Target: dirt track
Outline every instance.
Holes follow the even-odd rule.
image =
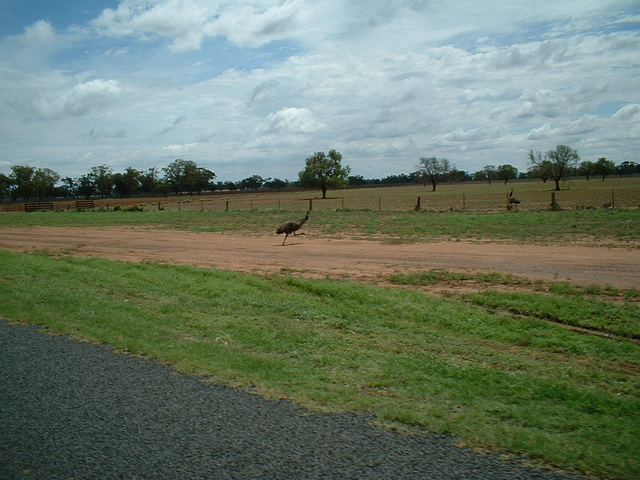
[[[253,236],[123,228],[74,228],[40,227],[22,228],[0,227],[0,248],[15,251],[46,250],[50,252],[132,261],[146,260],[259,273],[288,271],[311,277],[346,278],[379,282],[385,275],[397,272],[444,268],[452,271],[509,273],[532,279],[566,281],[579,285],[608,285],[618,288],[640,288],[640,249],[574,246],[513,245],[493,243],[453,242],[397,244],[347,239],[320,239],[309,236],[290,237],[285,246],[281,246],[283,236]]]

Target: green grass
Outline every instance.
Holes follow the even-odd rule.
[[[527,454],[550,464],[599,476],[632,478],[640,476],[640,457],[636,451],[640,436],[640,345],[630,340],[582,334],[545,319],[538,309],[530,313],[498,296],[479,294],[477,298],[440,298],[412,290],[278,276],[265,277],[190,267],[0,252],[0,317],[40,325],[52,330],[173,364],[181,372],[193,372],[240,387],[252,388],[265,395],[287,397],[309,408],[374,412],[382,421],[418,426],[428,431],[454,434],[465,443]],[[591,303],[574,294],[558,297],[563,301],[554,315],[568,316],[576,301],[583,312]],[[623,312],[632,332],[638,329],[637,309]],[[603,319],[602,328],[621,329],[615,315]]]
[[[537,243],[568,244],[577,241],[585,241],[592,245],[612,245],[637,247],[640,240],[640,210],[601,210],[553,211],[479,214],[452,212],[441,213],[424,211],[384,212],[369,210],[345,211],[314,211],[305,229],[318,236],[348,236],[406,242],[477,239]],[[26,226],[95,227],[130,226],[145,228],[164,228],[197,231],[272,234],[277,226],[284,221],[301,216],[303,212],[274,210],[255,211],[163,211],[151,210],[142,212],[110,211],[14,213],[0,216],[0,226]]]

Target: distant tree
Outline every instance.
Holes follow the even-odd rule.
[[[489,185],[491,185],[491,181],[497,178],[497,170],[495,165],[486,165],[479,171],[475,172],[473,176],[474,180],[479,181],[488,181]]]
[[[4,199],[2,198],[7,197],[10,195],[12,182],[10,178],[4,174],[0,173],[0,199]]]
[[[497,167],[496,172],[497,179],[504,180],[505,185],[510,180],[518,177],[518,170],[513,166],[509,164],[504,164],[506,165],[501,165]]]
[[[61,179],[62,184],[59,188],[60,195],[64,197],[75,197],[76,193],[77,193],[76,188],[76,181],[71,177],[65,177]]]
[[[122,197],[130,197],[139,190],[141,184],[140,180],[142,172],[131,167],[128,167],[124,173],[117,173],[113,175],[113,180],[116,193]]]
[[[84,197],[88,199],[97,193],[97,190],[94,182],[92,178],[89,174],[81,176],[78,180],[76,190],[77,194]]]
[[[559,182],[570,174],[572,169],[576,166],[579,160],[579,156],[575,150],[568,146],[564,145],[558,145],[555,150],[551,150],[546,153],[543,161],[541,152],[534,152],[532,149],[529,154],[529,160],[532,167],[538,167],[541,173],[549,176],[555,183],[555,190],[560,190]]]
[[[92,167],[89,173],[89,177],[94,184],[96,192],[103,198],[106,198],[112,194],[114,186],[113,176],[113,172],[110,166],[106,165]]]
[[[632,161],[623,161],[617,168],[617,172],[620,176],[627,175],[631,175],[635,173],[640,173],[640,164]]]
[[[179,158],[163,169],[165,172],[165,180],[172,190],[181,195],[185,191],[191,194],[194,192],[200,192],[204,190],[213,189],[211,182],[216,176],[214,172],[204,168],[198,167],[196,163],[192,161]]]
[[[326,193],[328,189],[333,189],[344,188],[347,184],[350,171],[350,166],[341,166],[342,155],[332,148],[326,156],[324,152],[316,152],[305,160],[305,168],[299,174],[299,182],[302,187],[307,188],[320,188],[322,192],[322,198],[326,200]]]
[[[265,182],[265,181],[261,176],[257,175],[252,176],[244,179],[237,183],[240,190],[257,190],[261,188]]]
[[[473,179],[472,174],[471,176],[468,172],[461,170],[459,170],[454,167],[450,173],[449,176],[449,181],[459,183],[463,182],[468,181]]]
[[[380,183],[385,185],[394,184],[402,184],[417,183],[414,176],[402,173],[398,175],[390,175],[382,179],[381,179]]]
[[[157,167],[151,167],[146,173],[140,172],[139,179],[138,177],[141,192],[153,196],[154,198],[157,191],[159,182],[159,172]]]
[[[545,184],[551,177],[551,168],[552,166],[550,161],[543,159],[541,152],[537,151],[535,153],[532,149],[529,154],[530,158],[530,165],[527,171],[529,178],[540,178]],[[531,162],[531,157],[535,158],[536,162]]]
[[[349,176],[348,179],[348,185],[351,186],[362,186],[367,184],[369,182],[361,175],[356,175],[354,176]]]
[[[11,199],[14,201],[21,197],[26,200],[34,195],[33,175],[36,172],[34,167],[19,165],[15,165],[11,167],[12,172],[9,177],[13,187],[11,190]]]
[[[595,163],[591,161],[583,161],[579,164],[577,172],[579,175],[583,175],[585,176],[587,181],[589,181],[590,177],[594,175],[596,173],[595,168]]]
[[[423,182],[425,186],[429,181],[432,186],[432,191],[435,191],[437,185],[441,180],[445,179],[452,169],[451,163],[446,159],[438,159],[435,157],[421,157],[420,160],[419,170],[422,174]]]
[[[598,159],[598,160],[594,165],[594,173],[602,177],[602,181],[604,181],[607,175],[611,175],[616,173],[616,166],[614,162],[603,157]]]
[[[55,194],[55,186],[60,179],[60,175],[49,168],[44,168],[42,169],[37,169],[34,173],[32,180],[33,188],[33,192],[38,199],[52,198]]]
[[[289,184],[288,180],[284,180],[277,178],[273,178],[275,179],[268,179],[265,181],[263,186],[266,188],[276,190],[280,190],[287,187]]]
[[[193,183],[197,170],[197,166],[195,162],[186,160],[179,158],[172,162],[166,167],[163,169],[165,173],[165,180],[174,192],[180,195],[188,189],[187,185],[189,182]]]
[[[216,178],[216,174],[212,171],[202,167],[198,167],[197,176],[195,184],[195,190],[198,194],[204,191],[213,190],[214,188],[212,181]]]

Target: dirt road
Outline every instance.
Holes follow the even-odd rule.
[[[91,256],[130,261],[155,261],[257,273],[288,272],[314,277],[345,278],[377,282],[392,273],[443,268],[453,271],[510,273],[532,279],[566,281],[579,285],[608,285],[618,288],[640,288],[640,249],[575,246],[517,245],[502,243],[447,242],[406,244],[396,244],[350,239],[329,239],[298,236],[289,238],[286,245],[282,247],[282,236],[248,236],[224,234],[125,228],[76,228],[36,227],[26,228],[0,227],[0,248],[15,251],[41,250],[78,256]]]

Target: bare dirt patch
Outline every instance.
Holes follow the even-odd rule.
[[[91,256],[127,261],[152,261],[208,267],[253,273],[290,273],[316,278],[340,278],[384,284],[386,276],[394,273],[427,270],[438,268],[469,273],[492,272],[522,276],[533,280],[564,281],[583,286],[598,285],[619,288],[640,288],[640,250],[636,249],[578,246],[557,246],[498,243],[452,242],[397,244],[363,240],[314,238],[310,236],[289,237],[286,245],[282,246],[282,236],[256,236],[126,228],[0,227],[0,248],[15,251],[45,250],[54,253],[86,257]]]

